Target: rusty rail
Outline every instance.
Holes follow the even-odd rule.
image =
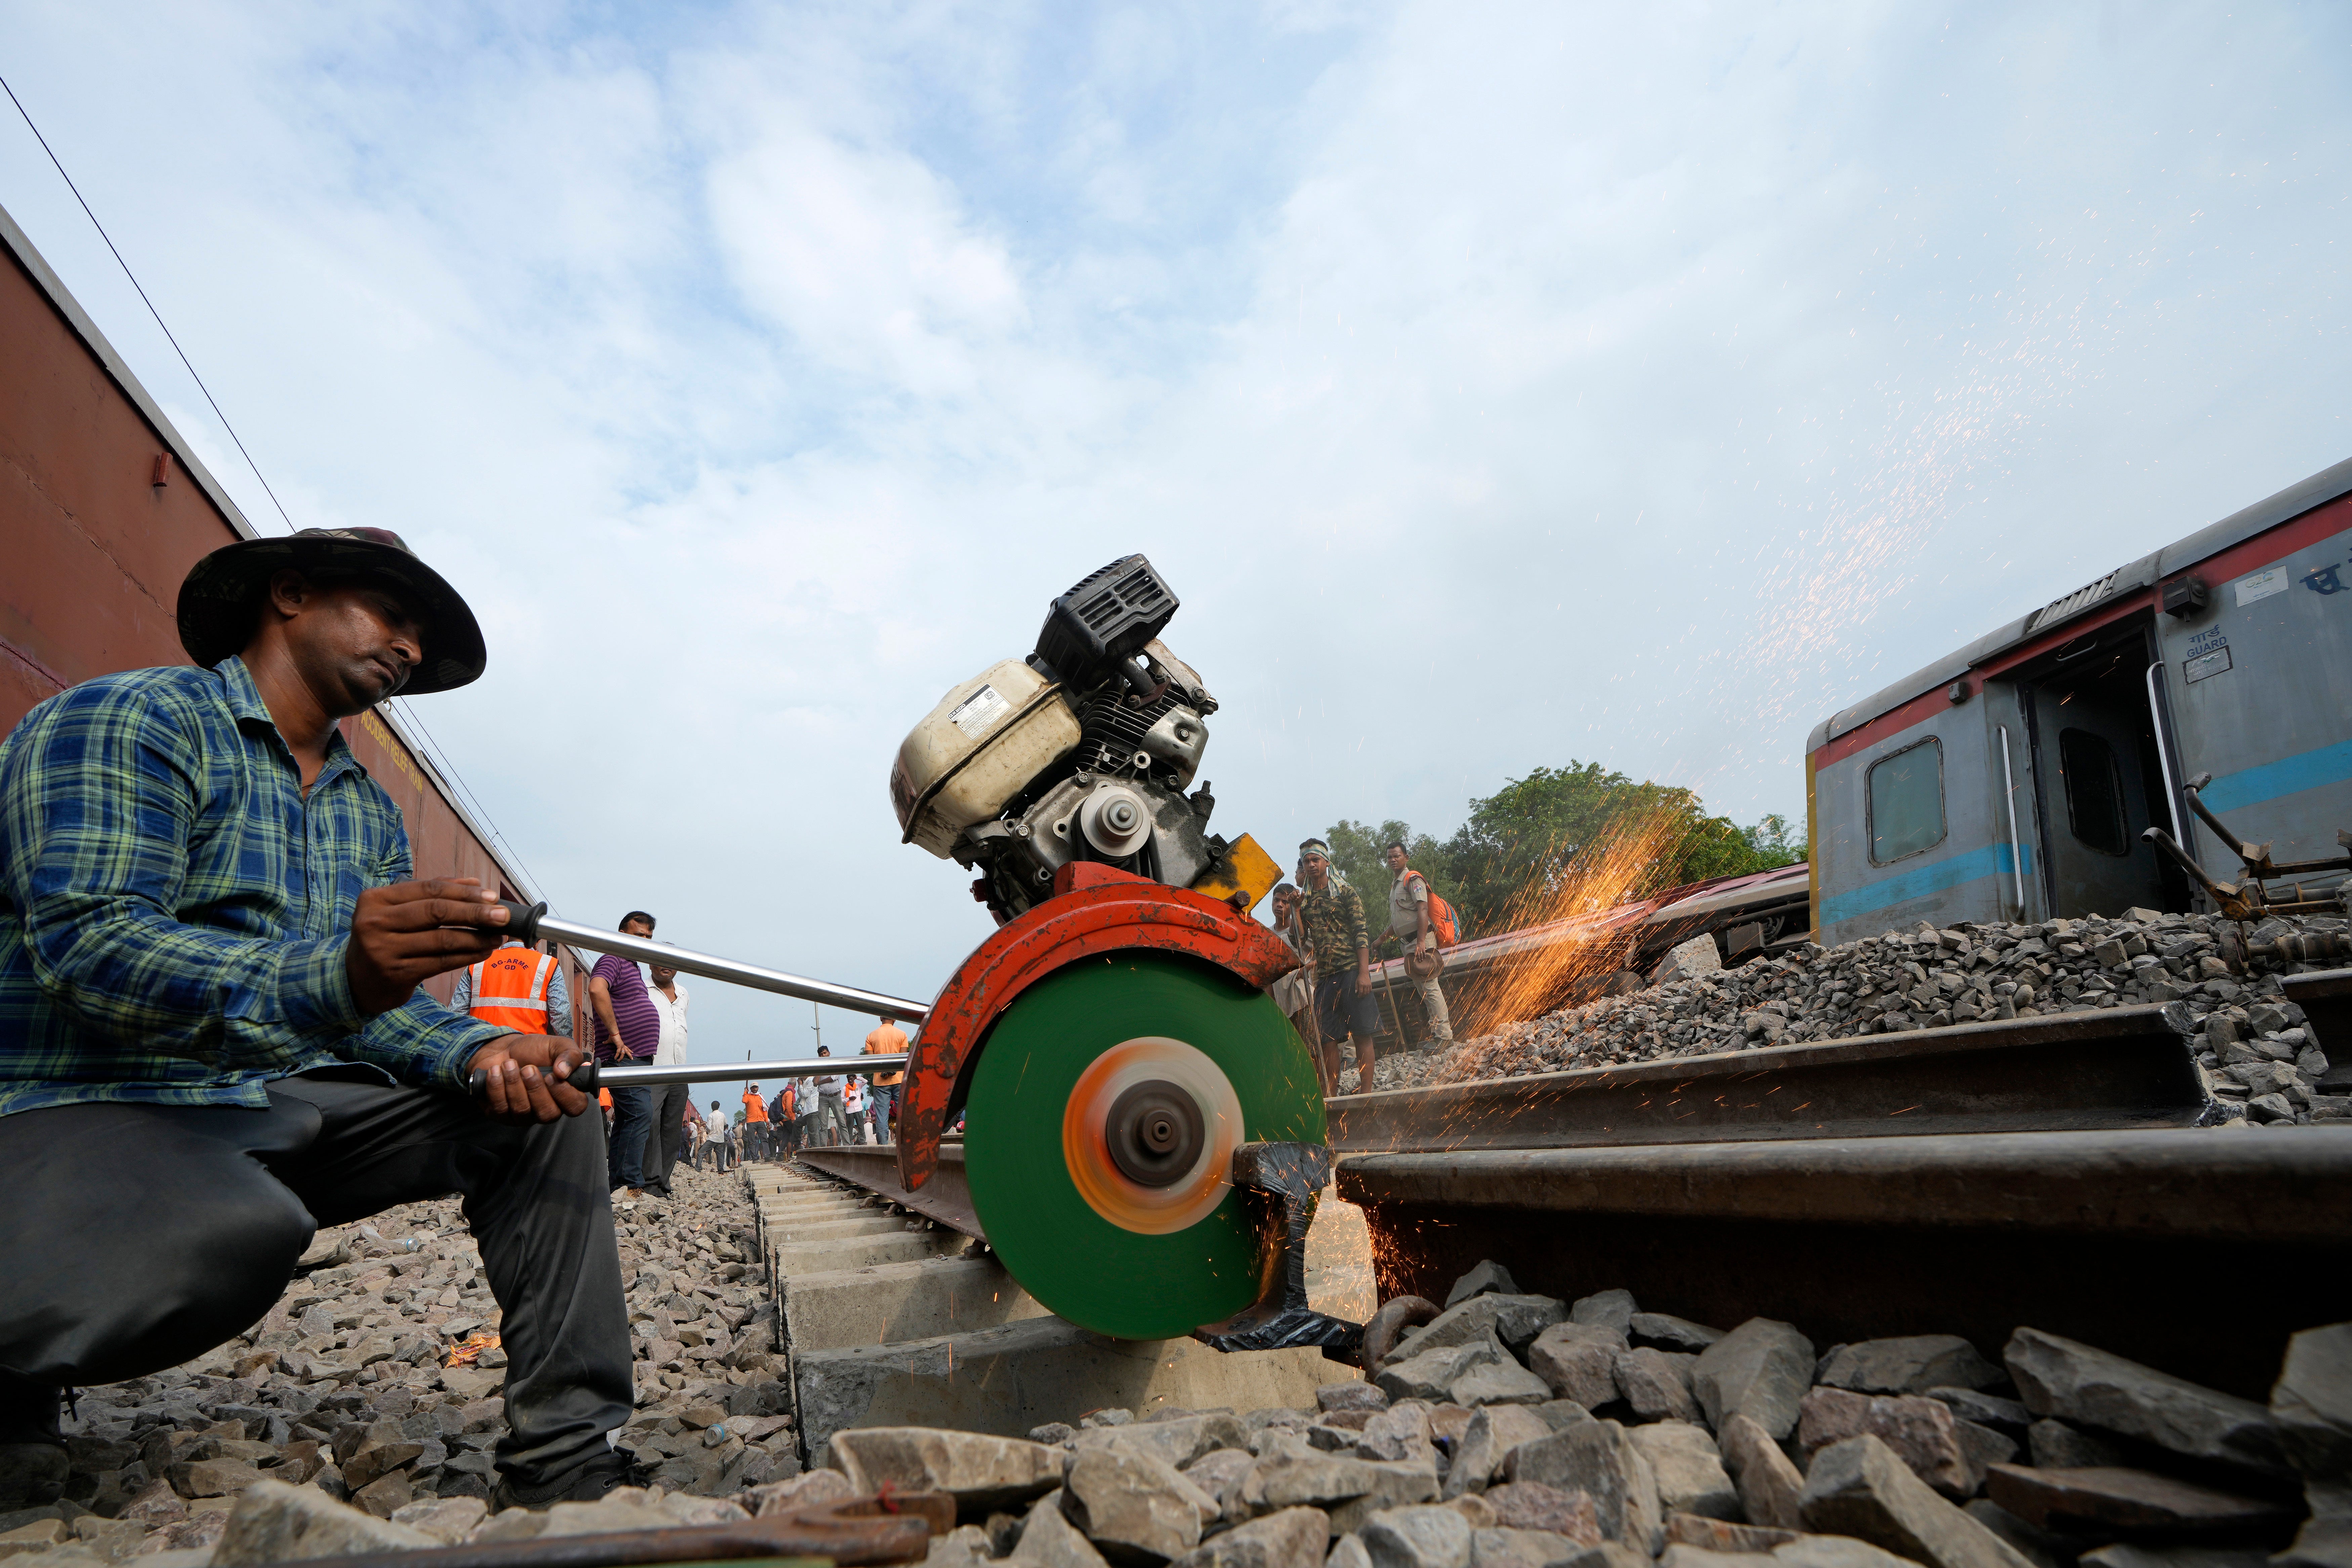
[[[1486,1258],[1504,1262],[1522,1289],[1568,1299],[1624,1287],[1644,1308],[1727,1329],[1755,1315],[1797,1323],[1820,1344],[1904,1334],[1957,1332],[1991,1352],[2021,1324],[2062,1333],[2249,1398],[2265,1395],[2289,1333],[2342,1317],[2341,1279],[2352,1273],[2352,1126],[2011,1132],[1351,1155],[1338,1165],[1338,1194],[1366,1209],[1382,1296],[1444,1297],[1451,1281]]]
[[[938,1165],[931,1178],[919,1189],[908,1190],[901,1182],[896,1145],[848,1145],[800,1149],[794,1157],[810,1168],[850,1182],[908,1210],[984,1242],[986,1237],[973,1207],[966,1177],[963,1149],[960,1141],[943,1141],[940,1146]]]
[[[1990,1021],[1924,1030],[1341,1097],[1328,1101],[1331,1146],[1340,1154],[1670,1143],[1730,1140],[1914,1136],[1935,1133],[2194,1126],[2210,1110],[2189,1045],[2164,1025],[2158,1006],[2137,1006],[2034,1018]]]

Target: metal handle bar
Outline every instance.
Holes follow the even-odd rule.
[[[549,916],[543,900],[527,908],[509,902],[508,926],[494,929],[529,944],[543,939],[805,1000],[918,1023],[928,1016],[929,1004],[819,981],[700,953],[614,931],[581,925]]]
[[[714,1082],[739,1080],[754,1082],[770,1078],[803,1078],[845,1074],[860,1077],[905,1070],[908,1056],[878,1054],[711,1065],[701,1064],[664,1066],[614,1063],[599,1065],[598,1080],[602,1087],[616,1089],[653,1084]]]
[[[860,1055],[844,1058],[821,1058],[727,1064],[601,1064],[592,1059],[577,1066],[564,1080],[584,1094],[593,1095],[601,1089],[620,1089],[656,1084],[747,1081],[773,1078],[804,1078],[848,1074],[863,1077],[877,1073],[904,1071],[910,1058],[906,1055]],[[477,1071],[469,1085],[476,1095],[484,1093],[488,1074]]]

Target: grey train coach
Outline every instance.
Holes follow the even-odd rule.
[[[1806,745],[1814,941],[1832,944],[1919,922],[2033,921],[2144,909],[2199,910],[2206,895],[2142,833],[2153,825],[2188,847],[2215,880],[2242,879],[2237,855],[2193,816],[2183,787],[2210,773],[2200,798],[2234,831],[2284,861],[2340,858],[2336,830],[2352,826],[2352,461],[2347,461],[2088,584],[1823,721]],[[2302,879],[2308,891],[2339,883],[2340,872]]]

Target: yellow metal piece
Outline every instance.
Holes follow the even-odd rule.
[[[1221,901],[1236,902],[1244,912],[1252,909],[1281,880],[1281,868],[1272,858],[1246,834],[1233,844],[1224,857],[1213,864],[1191,884],[1191,889]]]

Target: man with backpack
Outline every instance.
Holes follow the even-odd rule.
[[[1393,876],[1390,898],[1391,934],[1404,945],[1407,975],[1421,998],[1432,1040],[1449,1045],[1453,1038],[1446,1002],[1438,978],[1444,967],[1440,949],[1459,938],[1452,907],[1430,889],[1423,875],[1409,867],[1407,848],[1402,842],[1391,842],[1383,856]]]

